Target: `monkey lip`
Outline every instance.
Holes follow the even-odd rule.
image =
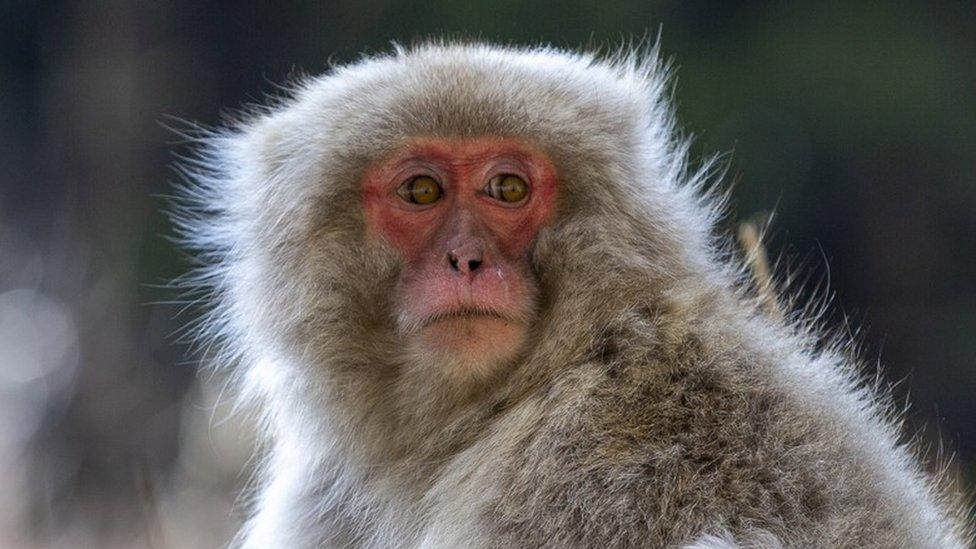
[[[426,318],[421,324],[423,328],[443,321],[460,320],[476,319],[480,318],[493,319],[505,321],[515,321],[512,317],[501,313],[492,309],[472,308],[458,308],[434,314]]]

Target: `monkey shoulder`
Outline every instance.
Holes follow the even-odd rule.
[[[888,511],[893,506],[879,487],[872,458],[836,435],[846,427],[795,398],[776,377],[775,357],[749,352],[746,347],[728,341],[727,335],[693,328],[672,331],[667,337],[635,342],[634,334],[612,334],[599,343],[587,363],[568,369],[547,388],[537,407],[543,419],[530,430],[522,430],[507,465],[494,478],[504,495],[489,506],[486,514],[499,530],[499,538],[523,546],[663,546],[691,542],[711,533],[732,532],[753,540],[791,540],[792,545],[844,545],[858,540],[870,546],[904,532],[903,514]]]

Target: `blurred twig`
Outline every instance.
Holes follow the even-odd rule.
[[[762,243],[762,234],[754,221],[746,221],[739,225],[737,236],[741,247],[745,253],[745,261],[752,275],[763,311],[772,318],[781,321],[784,317],[771,271],[766,250]]]

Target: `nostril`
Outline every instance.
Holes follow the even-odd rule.
[[[467,274],[473,273],[481,267],[483,263],[483,258],[478,254],[475,259],[468,259],[464,253],[458,254],[454,252],[449,252],[447,256],[451,269],[458,273]]]

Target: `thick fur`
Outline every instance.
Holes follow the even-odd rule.
[[[259,404],[269,443],[252,515],[238,541],[245,547],[890,547],[964,547],[969,539],[960,508],[902,444],[881,392],[858,381],[857,366],[838,345],[822,344],[802,317],[788,324],[768,317],[746,293],[743,274],[713,235],[718,206],[701,191],[709,169],[688,171],[685,143],[676,137],[663,70],[654,52],[601,58],[547,49],[515,49],[483,45],[429,44],[360,61],[300,83],[293,95],[201,139],[200,157],[184,165],[190,178],[177,218],[183,236],[202,264],[187,280],[211,307],[198,332],[219,361],[239,368],[241,393]],[[557,216],[536,241],[531,259],[540,285],[540,314],[525,352],[485,382],[458,387],[397,340],[391,294],[400,266],[392,249],[365,234],[358,187],[363,168],[411,136],[466,136],[518,136],[549,154],[561,176]]]

